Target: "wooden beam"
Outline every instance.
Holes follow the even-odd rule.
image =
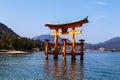
[[[84,24],[89,22],[87,18],[89,17],[87,17],[83,19],[78,21],[68,23],[60,24],[45,24],[45,26],[47,26],[51,29],[56,29],[69,28],[74,28],[82,26]]]
[[[63,32],[65,33],[61,32],[58,32],[58,35],[63,35],[68,34],[72,34],[71,30],[70,32]],[[82,33],[82,30],[74,30],[74,34],[78,34]],[[56,32],[51,32],[50,34],[51,36],[55,36]]]

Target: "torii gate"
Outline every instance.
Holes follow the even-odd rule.
[[[58,59],[58,45],[59,47],[58,40],[58,35],[69,34],[71,34],[71,43],[68,45],[71,45],[71,51],[72,59],[76,59],[76,46],[77,44],[75,42],[75,38],[74,34],[79,34],[83,31],[81,30],[75,30],[76,27],[80,27],[83,25],[81,24],[88,23],[87,17],[88,18],[87,16],[86,18],[78,21],[69,23],[61,24],[48,24],[44,25],[47,26],[51,29],[55,30],[55,32],[51,32],[50,35],[55,36],[54,41],[54,45],[53,43],[54,47],[54,59]],[[45,53],[46,58],[48,58],[48,52],[49,54],[48,49],[49,44],[48,41],[50,40],[46,40]],[[62,53],[66,53],[66,43],[66,39],[63,39],[63,44],[61,46],[63,47],[63,51],[65,51]],[[83,46],[83,44],[82,44],[84,40],[81,40],[81,46]],[[68,28],[71,28],[71,31],[68,32],[68,30],[67,32]],[[83,48],[81,48],[81,52],[84,53],[83,50]],[[59,29],[63,30],[61,31],[63,32],[59,32]],[[66,54],[65,55],[65,60],[66,58]],[[63,45],[65,42],[65,46]]]

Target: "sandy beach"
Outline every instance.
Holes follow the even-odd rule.
[[[19,51],[12,50],[8,51],[0,51],[0,53],[10,53],[14,54],[19,53],[29,53],[31,52],[23,51]]]

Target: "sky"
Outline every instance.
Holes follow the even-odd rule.
[[[114,37],[120,37],[120,4],[119,6],[120,0],[0,0],[0,22],[6,25],[10,28],[15,32],[21,36],[24,37],[32,38],[33,37],[45,34],[49,34],[49,33],[54,31],[52,29],[51,31],[48,27],[44,26],[45,24],[50,23],[55,24],[59,24],[68,22],[72,22],[83,19],[87,16],[88,16],[89,23],[85,24],[83,24],[83,26],[76,29],[77,30],[82,30],[82,34],[76,34],[76,41],[78,41],[80,39],[85,39],[85,42],[94,44],[96,43],[103,42],[110,39]],[[65,35],[61,37],[69,38],[69,40],[71,36],[69,35]]]

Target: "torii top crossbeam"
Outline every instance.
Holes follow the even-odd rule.
[[[61,24],[48,24],[44,25],[47,26],[51,29],[60,29],[69,28],[73,28],[82,26],[82,24],[87,23],[88,23],[88,22],[87,18],[89,17],[87,17],[83,19],[78,21],[69,23]]]

